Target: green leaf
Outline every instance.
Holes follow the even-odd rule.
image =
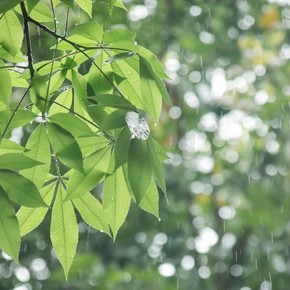
[[[10,200],[15,202],[21,205],[29,207],[45,207],[47,206],[44,202],[35,184],[28,179],[16,172],[8,170],[0,169],[0,184],[7,194]]]
[[[47,96],[47,88],[46,77],[43,76],[36,72],[35,72],[31,82],[32,83],[32,87],[30,90],[30,98],[34,105],[41,111],[42,111],[46,110],[48,106],[47,106],[46,102],[48,102],[50,98],[45,96]]]
[[[42,77],[50,75],[51,69],[52,65],[53,66],[52,71],[53,73],[57,71],[58,70],[62,69],[63,64],[59,61],[55,60],[53,63],[52,60],[44,60],[46,61],[41,61],[34,64],[35,73],[34,78],[36,75],[41,77],[43,78],[41,79],[45,81],[45,78]]]
[[[156,82],[152,75],[154,73],[148,62],[148,61],[141,57],[140,60],[140,81],[142,96],[146,105],[147,112],[151,115],[156,123],[157,123],[161,112],[162,104],[162,96],[160,92]]]
[[[31,12],[30,15],[30,17],[39,22],[47,23],[49,22],[53,22],[54,20],[52,12],[47,5],[46,5],[42,2],[38,2]],[[27,1],[30,2],[30,1],[31,0]]]
[[[146,193],[142,199],[139,205],[142,209],[154,215],[158,218],[159,218],[159,196],[158,191],[155,184],[153,180],[152,180]]]
[[[93,65],[92,65],[88,74],[86,75],[89,83],[97,96],[97,94],[108,93],[112,93],[113,91],[112,85],[110,83],[97,68]],[[104,65],[105,61],[108,57],[107,53],[105,51],[101,51],[98,55],[94,62],[113,83],[113,75],[112,68],[110,64]]]
[[[22,45],[23,37],[23,32],[22,25],[13,11],[9,11],[5,13],[5,15],[0,18],[0,46],[1,46],[8,52],[13,56],[17,56],[16,55],[20,50]],[[10,0],[9,3],[11,2]]]
[[[32,112],[28,110],[22,109],[18,109],[16,114],[13,116],[12,120],[9,125],[7,130],[6,133],[11,130],[21,126],[25,125],[34,119],[34,118],[38,116]],[[8,110],[10,109],[3,111],[0,112],[0,130],[3,134],[3,132],[9,121],[11,117],[14,113],[14,110]]]
[[[78,198],[73,200],[73,203],[77,209],[80,214],[82,218],[87,224],[95,229],[100,231],[105,232],[110,235],[110,232],[108,226],[108,221],[106,213],[103,208],[102,204],[91,194],[89,193],[85,193],[84,195]]]
[[[61,64],[62,71],[67,71],[72,69],[78,66],[78,63],[75,58],[76,58],[76,54],[73,58],[67,56]]]
[[[6,195],[0,187],[0,238],[1,236],[0,243],[0,248],[13,258],[16,263],[18,263],[18,258],[20,247],[20,232],[18,223],[17,219],[15,215],[14,208],[13,204],[9,201]]]
[[[95,133],[90,129],[86,123],[79,118],[72,114],[68,113],[58,113],[49,117],[49,120],[53,123],[58,125],[63,128],[70,133],[75,137],[86,137],[95,136]]]
[[[76,1],[72,0],[59,0],[63,3],[64,3],[73,10],[75,9],[74,2]]]
[[[101,94],[103,95],[98,95],[94,96],[94,101],[95,99],[98,103],[100,105],[113,108],[128,110],[134,111],[135,109],[135,107],[129,102],[125,99],[117,95],[107,94]]]
[[[19,223],[21,235],[22,236],[26,235],[40,225],[47,213],[49,208],[31,208],[22,206],[18,211],[16,215]],[[54,192],[56,187],[56,182],[53,182],[46,186],[41,189],[40,188],[40,193],[43,199],[46,203],[46,204],[50,205],[52,201]]]
[[[77,3],[80,8],[84,11],[91,17],[92,17],[92,1],[90,0],[76,0],[75,2]]]
[[[92,22],[85,23],[78,25],[75,26],[72,32],[75,34],[80,35],[91,40],[93,40],[97,42],[97,43],[101,43],[102,42],[103,34],[103,27],[97,22],[92,21]]]
[[[57,46],[55,45],[50,48],[51,49],[56,49],[61,51],[68,50],[73,50],[75,49],[75,45],[72,43],[75,43],[81,46],[93,47],[96,45],[96,41],[89,39],[83,36],[74,34],[75,35],[70,36],[66,38],[69,42],[63,40],[59,42],[59,43]],[[87,56],[83,56],[79,58],[84,60],[82,61],[77,61],[78,64],[80,64],[86,60],[87,60]],[[93,53],[89,51],[85,53],[89,54],[88,55],[92,54],[95,55],[95,52]]]
[[[135,55],[135,52],[131,52],[131,51],[129,52],[125,52],[117,54],[109,58],[105,61],[105,65],[106,64],[122,59],[131,57]]]
[[[21,153],[23,152],[25,148],[18,144],[8,139],[3,138],[0,144],[0,155],[6,154],[9,153]]]
[[[0,111],[3,111],[7,109],[7,106],[5,105],[1,102],[0,103]]]
[[[128,178],[133,192],[135,197],[138,204],[146,193],[152,179],[152,167],[149,154],[147,147],[146,142],[138,139],[132,139],[129,147],[128,166]]]
[[[77,138],[77,141],[79,145],[82,152],[82,154],[84,158],[87,157],[97,151],[109,145],[110,143],[110,141],[106,138],[102,136],[96,135],[93,137],[85,137]],[[1,151],[1,146],[0,148],[0,153]]]
[[[65,90],[54,100],[58,103],[52,103],[51,107],[49,109],[49,115],[52,115],[58,113],[66,113],[69,111],[66,108],[67,108],[70,109],[72,104],[72,89],[70,88]],[[67,107],[65,108],[63,107]]]
[[[114,7],[118,7],[126,11],[127,11],[127,9],[125,5],[123,4],[122,0],[116,0],[114,5],[116,6]]]
[[[78,99],[80,103],[83,108],[86,108],[87,88],[86,90],[87,82],[87,81],[85,77],[80,74],[76,71],[75,70],[71,70],[71,79],[75,94],[75,98],[79,98]]]
[[[126,112],[125,110],[115,110],[115,111],[108,115],[104,120],[101,126],[101,129],[104,131],[119,128],[126,126],[125,116]]]
[[[111,64],[115,74],[115,80],[119,88],[127,100],[138,108],[146,110],[146,106],[142,97],[141,93],[140,82],[140,78],[139,73],[134,70],[130,64],[129,66],[128,60],[121,59],[121,60],[114,62]]]
[[[107,170],[109,163],[111,154],[109,145],[108,146],[92,154],[88,157],[84,159],[84,170],[85,174],[77,171],[74,171],[70,177],[67,187],[67,195],[66,200],[73,199],[79,197],[93,189],[98,183],[102,178]]]
[[[122,27],[123,28],[118,28],[110,30],[105,31],[104,34],[103,38],[104,40],[104,44],[107,45],[121,46],[125,43],[127,45],[127,49],[129,49],[131,48],[129,44],[131,43],[133,44],[135,40],[135,33],[132,32],[127,29]]]
[[[148,149],[152,166],[153,168],[153,172],[157,182],[160,187],[165,194],[166,196],[166,187],[164,174],[162,162],[159,157],[153,141],[153,139],[150,135],[149,137],[146,142],[147,142]]]
[[[12,87],[19,88],[25,88],[27,89],[29,85],[27,81],[28,80],[26,80],[21,77],[23,76],[18,74],[20,73],[12,70],[10,70],[9,73]]]
[[[140,56],[146,59],[151,65],[154,71],[160,79],[161,78],[169,78],[165,72],[164,73],[164,69],[162,65],[156,56],[149,50],[141,46],[137,45],[136,48],[137,48],[136,53]]]
[[[0,78],[1,82],[0,89],[0,103],[5,104],[3,105],[8,106],[9,101],[12,91],[12,85],[11,80],[8,69],[4,68],[0,68]],[[0,66],[3,67],[4,65],[4,63],[1,59],[0,61]]]
[[[0,14],[7,12],[7,11],[12,9],[13,8],[21,2],[23,1],[21,0],[8,0],[10,1],[4,0],[0,0]]]
[[[61,70],[52,75],[51,79],[50,77],[50,82],[49,93],[51,94],[57,92],[57,91],[62,85],[64,81],[66,76],[66,72],[68,72],[64,69],[62,70]]]
[[[129,210],[131,198],[125,179],[122,168],[121,167],[111,175],[106,178],[104,184],[103,201],[104,209],[107,213],[107,218],[113,234],[114,240],[116,237],[119,229],[124,222]]]
[[[116,0],[108,0],[107,3],[109,10],[109,11],[112,16],[112,12],[115,5]]]
[[[159,158],[161,161],[168,160],[169,157],[168,156],[166,152],[162,146],[155,140],[153,138],[153,144],[154,142],[155,149],[157,153]]]
[[[92,123],[94,123],[88,111],[88,107],[87,106],[86,101],[79,98],[74,98],[73,111],[74,109],[75,114],[82,117],[86,119],[87,124],[91,129],[91,130],[95,131],[96,130],[96,126]]]
[[[20,62],[24,62],[28,61],[26,59],[20,51],[14,56],[13,56],[6,50],[0,45],[0,58],[2,58],[4,60],[14,63]],[[1,35],[1,31],[0,33]]]
[[[145,58],[140,56],[140,69],[141,81],[141,85],[143,88],[143,92],[142,90],[143,97],[147,98],[145,92],[146,94],[146,81],[147,83],[147,87],[149,87],[152,91],[152,95],[154,92],[154,98],[158,98],[158,102],[155,102],[156,109],[158,112],[158,106],[162,106],[158,103],[161,102],[159,96],[161,96],[165,102],[171,106],[172,104],[170,98],[170,97],[164,83],[163,82],[157,75],[154,70],[151,63]],[[143,83],[142,81],[143,78]]]
[[[38,3],[40,0],[31,0],[27,1],[27,9],[29,15],[30,13]]]
[[[70,168],[76,169],[83,172],[83,167],[82,156],[81,151],[77,143],[72,135],[67,131],[61,127],[55,124],[47,123],[46,126],[47,131],[49,140],[54,152],[61,162]]]
[[[73,260],[75,255],[78,242],[78,226],[73,206],[71,202],[64,202],[65,191],[62,185],[60,184],[57,190],[56,197],[52,210],[50,233],[52,244],[55,250],[57,257],[61,264],[64,270],[66,278],[67,280],[68,273]]]
[[[41,163],[22,154],[16,153],[7,153],[9,154],[0,155],[0,169],[6,169],[16,171],[24,169],[33,167],[38,165],[41,164]]]
[[[108,114],[106,108],[102,106],[96,105],[91,105],[93,106],[89,106],[87,110],[89,115],[91,118],[95,123],[99,127],[100,127],[104,120],[107,118]]]
[[[114,151],[115,161],[115,169],[128,162],[128,154],[129,148],[131,141],[131,134],[128,128],[126,126],[119,134],[116,140],[115,145]]]
[[[30,169],[22,170],[21,174],[35,183],[35,185],[39,188],[42,186],[46,179],[50,169],[51,160],[50,147],[49,141],[46,132],[44,125],[40,124],[31,134],[26,144],[26,149],[30,150],[25,155],[43,164]]]

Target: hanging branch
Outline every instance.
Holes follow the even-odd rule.
[[[53,52],[53,58],[50,70],[49,78],[48,81],[47,90],[46,94],[44,107],[43,112],[43,119],[45,119],[45,116],[44,116],[47,106],[47,104],[49,96],[49,91],[51,82],[52,72],[53,74],[53,69],[55,61],[55,54],[57,49],[58,43],[59,42],[56,42],[56,46]]]
[[[32,79],[34,75],[33,61],[31,44],[29,30],[29,17],[26,10],[24,2],[21,2],[20,5],[24,21],[24,34],[25,34],[27,50],[28,64],[29,69],[31,78]]]
[[[122,97],[126,99],[124,95],[119,89],[109,78],[95,62],[83,49],[103,49],[106,47],[88,47],[77,44],[69,40],[64,36],[58,34],[53,31],[44,25],[33,19],[28,16],[28,21],[32,22],[33,23],[43,30],[47,32],[53,36],[62,40],[70,44],[71,45],[78,51],[87,57],[92,63],[100,72],[110,84],[120,95]],[[123,49],[119,49],[118,47],[118,50],[130,51],[131,50]],[[113,49],[115,48],[110,48]]]
[[[31,87],[31,84],[26,90],[18,103],[9,119],[5,127],[1,136],[1,140],[3,139],[11,123],[19,108],[24,99],[29,91]]]
[[[27,69],[28,67],[29,66],[14,65],[3,65],[5,66],[0,66],[0,69],[5,69],[14,68]]]
[[[54,7],[53,2],[54,1],[50,0],[51,7],[53,16],[54,24],[54,31],[56,34],[57,30],[57,23],[55,11]]]
[[[62,104],[54,100],[49,99],[48,102],[51,103],[55,104],[65,109],[69,112],[78,117],[89,124],[93,126],[97,129],[100,130],[100,127],[96,124],[83,116],[80,114],[79,114],[73,110]],[[115,142],[115,139],[108,134],[107,132],[103,131],[102,132],[106,138],[112,142]],[[46,99],[42,98],[40,99],[44,100]],[[28,106],[32,105],[33,104],[29,104]]]
[[[69,7],[67,7],[66,18],[65,26],[64,33],[65,38],[67,33],[68,28],[69,16],[69,10],[70,12]]]

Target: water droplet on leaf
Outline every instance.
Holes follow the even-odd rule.
[[[147,140],[149,136],[150,132],[149,126],[148,125],[145,119],[141,117],[138,113],[134,112],[127,112],[125,116],[125,118],[126,122],[131,134],[132,139],[135,138],[142,140]]]

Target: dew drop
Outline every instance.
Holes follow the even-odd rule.
[[[149,136],[150,132],[149,126],[148,125],[145,119],[141,117],[138,113],[134,112],[127,112],[125,116],[125,118],[126,122],[131,134],[131,139],[136,138],[142,140],[147,140]]]

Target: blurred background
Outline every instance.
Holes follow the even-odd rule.
[[[83,223],[79,223],[80,239],[77,256],[74,262],[67,282],[51,248],[49,237],[49,219],[36,231],[24,237],[19,267],[3,253],[0,257],[0,289],[28,290],[47,289],[127,290],[132,289],[153,290],[158,289],[171,290],[289,290],[290,276],[290,193],[289,166],[290,156],[289,117],[290,85],[289,81],[290,65],[290,0],[220,0],[177,0],[125,0],[128,13],[116,8],[111,19],[100,1],[95,1],[96,20],[103,22],[106,29],[116,25],[126,25],[133,31],[138,31],[137,42],[153,51],[163,63],[170,80],[166,81],[174,107],[165,106],[158,127],[152,126],[153,134],[166,149],[169,158],[165,163],[169,203],[160,192],[160,221],[139,209],[133,203],[126,222],[121,229],[115,242],[105,235],[89,228]],[[34,46],[53,41],[44,34],[35,32]],[[71,20],[71,26],[86,15],[76,13]],[[39,59],[48,52],[35,48]]]

